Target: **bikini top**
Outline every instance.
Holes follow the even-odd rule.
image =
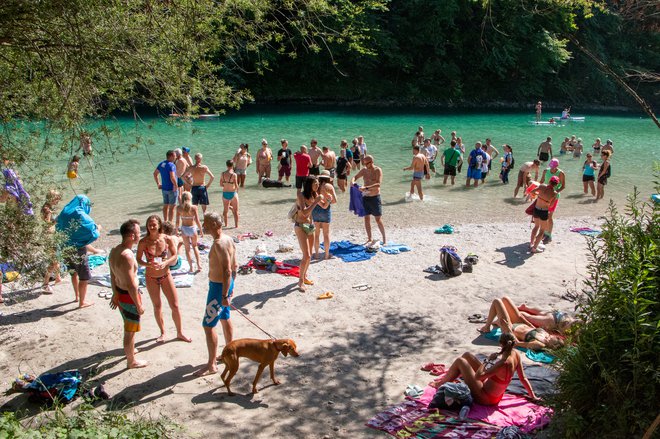
[[[225,180],[224,177],[226,175],[228,171],[226,171],[222,173],[221,182],[221,184],[232,183],[235,181],[234,177],[230,172],[230,177],[228,181]]]
[[[147,247],[145,250],[145,251],[148,261],[153,261],[153,260],[156,256],[149,251]],[[160,253],[160,257],[165,260],[168,256],[168,250],[166,246],[165,248],[161,254]]]

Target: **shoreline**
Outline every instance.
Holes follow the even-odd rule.
[[[229,398],[217,375],[196,379],[191,374],[206,362],[206,348],[201,324],[207,288],[206,269],[195,277],[193,288],[178,289],[184,331],[194,339],[191,345],[179,342],[155,343],[158,332],[149,298],[144,295],[146,311],[136,340],[140,359],[150,361],[148,368],[126,370],[121,341],[121,316],[96,295],[103,288],[90,286],[88,294],[95,306],[81,310],[74,309],[70,281],[55,287],[55,294],[48,296],[25,293],[23,302],[4,305],[0,336],[5,348],[0,354],[0,379],[7,386],[19,372],[39,373],[77,368],[90,378],[90,384],[103,383],[113,398],[107,408],[131,404],[138,412],[150,416],[164,415],[196,434],[238,434],[259,437],[385,437],[363,425],[376,413],[403,400],[403,391],[408,383],[424,385],[432,379],[419,366],[430,361],[446,364],[465,351],[489,353],[498,349],[478,336],[476,324],[466,324],[468,316],[476,312],[487,313],[491,300],[506,294],[515,300],[544,308],[572,312],[574,304],[560,298],[569,288],[579,290],[587,269],[586,238],[567,229],[577,226],[597,227],[602,221],[594,217],[568,217],[555,220],[555,239],[542,254],[532,255],[525,252],[530,231],[527,222],[455,223],[456,233],[442,236],[420,227],[388,227],[388,241],[409,245],[413,250],[393,256],[380,252],[369,261],[346,263],[338,259],[312,263],[309,276],[317,283],[304,294],[291,289],[297,279],[262,271],[237,277],[233,305],[272,335],[296,340],[301,357],[280,357],[274,370],[282,384],[274,387],[266,374],[260,379],[257,395],[248,393],[257,365],[244,359],[231,386],[238,395]],[[444,244],[455,245],[463,258],[470,251],[480,255],[473,271],[451,279],[421,271],[440,262],[438,249]],[[261,243],[272,253],[281,243],[295,246],[292,253],[275,253],[278,259],[296,264],[301,254],[292,232],[237,243],[238,262],[242,265]],[[267,338],[256,327],[232,311],[235,337]],[[0,396],[4,409],[19,410],[31,407],[24,394]],[[333,240],[348,239],[359,243],[366,239],[361,226],[335,230]],[[168,310],[164,309],[167,332],[174,338],[174,328]],[[317,296],[329,290],[335,294],[331,300],[317,300]],[[373,288],[359,292],[351,286],[365,282]],[[224,422],[217,423],[217,413],[223,413]],[[7,287],[7,298],[14,297]],[[112,235],[113,246],[119,240]]]

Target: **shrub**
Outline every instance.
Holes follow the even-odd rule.
[[[588,268],[588,279],[585,283],[583,301],[577,306],[578,316],[584,322],[574,336],[574,345],[558,353],[560,373],[558,380],[558,393],[552,402],[556,413],[554,427],[562,430],[561,435],[565,437],[640,437],[649,427],[660,410],[660,338],[659,303],[660,279],[658,273],[660,258],[660,233],[658,229],[658,205],[639,202],[637,190],[629,198],[626,212],[622,215],[611,202],[601,239],[590,239],[589,244],[590,262]]]

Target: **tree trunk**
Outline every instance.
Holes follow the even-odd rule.
[[[595,62],[602,71],[616,81],[627,93],[633,97],[642,108],[652,119],[658,128],[660,128],[660,123],[658,120],[649,104],[640,96],[616,73],[611,68],[578,42],[577,38],[572,35],[568,37],[572,43],[576,45],[581,52],[582,52]]]

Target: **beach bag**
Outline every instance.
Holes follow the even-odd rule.
[[[536,205],[536,200],[535,200],[526,208],[525,213],[528,215],[533,215],[534,210]]]
[[[46,373],[41,375],[33,381],[24,386],[24,390],[30,393],[30,401],[35,403],[44,404],[50,406],[54,403],[66,404],[72,401],[75,397],[79,389],[82,382],[82,377],[78,369],[69,371],[54,373]]]
[[[461,408],[464,406],[471,406],[473,403],[473,399],[469,387],[464,383],[455,383],[452,382],[441,385],[437,390],[431,402],[428,407],[430,409],[436,408],[441,409],[456,410]]]
[[[287,215],[290,220],[295,223],[297,222],[297,216],[299,208],[297,204],[298,203],[294,203],[290,209]]]
[[[456,248],[451,246],[445,246],[440,249],[440,269],[445,275],[449,277],[453,277],[461,275],[463,271],[463,267],[462,258],[458,256]]]

